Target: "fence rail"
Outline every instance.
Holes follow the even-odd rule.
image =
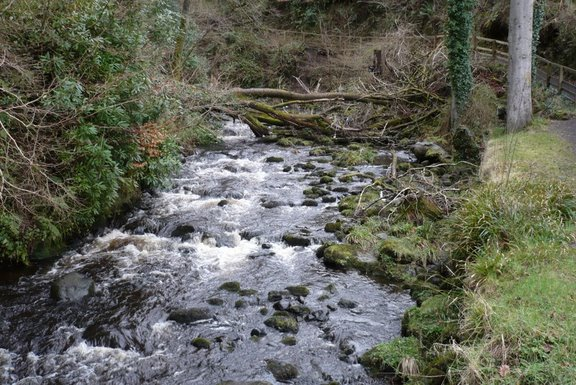
[[[323,48],[337,52],[353,52],[359,50],[346,47],[368,44],[376,44],[385,39],[390,39],[392,36],[362,36],[339,34],[328,34],[298,31],[271,29],[267,28],[266,31],[285,38],[298,38],[316,41]],[[576,103],[576,69],[559,64],[537,55],[536,59],[537,67],[537,80],[542,82],[548,88],[555,88],[559,94],[571,100]],[[508,42],[474,35],[472,41],[473,50],[476,56],[480,56],[503,62],[508,60]],[[400,37],[407,41],[427,41],[435,46],[443,44],[444,35],[425,36],[421,35],[410,35]]]

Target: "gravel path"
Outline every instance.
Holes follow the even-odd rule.
[[[550,126],[550,130],[558,135],[569,143],[570,143],[572,148],[575,153],[576,151],[576,119],[570,119],[572,120],[556,121],[552,121]]]

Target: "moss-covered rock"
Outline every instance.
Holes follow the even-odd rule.
[[[186,324],[195,322],[203,320],[211,319],[213,316],[210,310],[206,308],[186,308],[174,310],[170,313],[168,319],[174,321],[178,323]]]
[[[258,293],[257,290],[253,289],[243,289],[238,292],[240,296],[253,296],[257,294]]]
[[[396,338],[388,342],[379,344],[374,347],[360,357],[360,363],[370,369],[372,373],[376,374],[384,372],[385,373],[395,372],[399,375],[398,370],[400,363],[406,359],[410,359],[418,365],[421,361],[420,345],[418,339],[413,337]]]
[[[287,245],[292,246],[309,246],[311,245],[311,241],[308,237],[301,235],[288,233],[283,235],[282,239]]]
[[[268,163],[280,163],[284,162],[284,158],[280,157],[272,156],[271,157],[267,157],[265,161]]]
[[[220,298],[209,298],[206,302],[211,305],[216,306],[223,306],[224,304],[224,300]]]
[[[321,177],[320,180],[319,180],[321,184],[329,184],[333,182],[333,178],[329,176],[325,176]]]
[[[422,250],[411,238],[407,237],[398,238],[394,237],[390,237],[381,242],[379,246],[379,257],[382,262],[391,259],[397,263],[409,263],[421,260],[426,254],[426,250]]]
[[[273,328],[281,332],[287,332],[295,334],[299,332],[299,327],[298,323],[289,313],[285,312],[276,312],[273,316],[264,321],[264,324],[269,327]]]
[[[287,382],[292,380],[296,378],[299,374],[298,370],[295,366],[291,364],[285,363],[275,360],[267,360],[267,368],[273,375],[276,380],[280,382]]]
[[[325,226],[324,231],[330,233],[334,233],[341,230],[342,228],[342,222],[338,220],[336,222],[328,223]]]
[[[247,307],[248,305],[246,301],[241,299],[240,299],[235,302],[235,308],[238,309],[242,309]]]
[[[208,339],[200,337],[199,337],[192,339],[192,345],[197,348],[200,349],[210,349],[211,345],[211,343]]]
[[[322,258],[324,263],[329,267],[344,268],[357,266],[359,262],[357,255],[358,251],[358,247],[356,245],[344,244],[331,244],[321,248],[318,250],[317,255]]]
[[[330,192],[326,190],[315,186],[304,190],[303,193],[307,198],[313,199],[328,195],[330,194]]]
[[[289,293],[286,291],[280,291],[275,290],[268,292],[268,293],[267,297],[269,302],[276,302],[282,300],[284,296],[288,295]]]
[[[226,282],[219,286],[219,290],[222,290],[230,292],[239,292],[241,289],[240,283],[236,281],[229,281],[231,282]]]
[[[304,286],[299,285],[297,286],[292,286],[286,287],[286,289],[290,294],[295,296],[304,297],[308,296],[310,292],[308,288]]]
[[[427,161],[430,163],[447,163],[451,161],[450,155],[443,148],[437,144],[430,142],[416,142],[411,148],[412,151],[417,158],[418,162],[422,162]]]
[[[458,325],[458,317],[459,315],[458,302],[454,297],[447,294],[439,294],[425,300],[420,307],[416,307],[411,309],[405,313],[402,323],[402,331],[403,335],[413,336],[419,339],[424,346],[429,347],[436,343],[446,343],[455,338],[457,339],[459,330]]]
[[[297,344],[297,339],[293,336],[285,336],[281,339],[281,343],[288,346],[293,346]]]

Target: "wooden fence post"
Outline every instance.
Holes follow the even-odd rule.
[[[562,66],[560,66],[559,82],[558,87],[558,93],[559,95],[562,94],[563,85],[564,79],[564,67]]]
[[[551,61],[547,63],[546,75],[546,79],[545,84],[546,88],[549,88],[551,85],[552,73],[553,69]]]
[[[382,63],[383,61],[382,50],[374,50],[373,65],[373,66],[372,70],[375,75],[378,76],[382,74]]]

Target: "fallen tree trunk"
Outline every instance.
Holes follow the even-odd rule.
[[[279,89],[261,88],[251,88],[249,89],[235,88],[230,91],[237,96],[267,98],[276,98],[285,100],[300,101],[330,102],[339,100],[344,101],[351,101],[384,105],[388,104],[392,101],[396,100],[398,96],[389,95],[367,94],[360,94],[340,92],[316,93],[298,93]],[[422,97],[422,93],[415,93],[411,95],[403,95],[402,98],[409,98],[412,96]]]

